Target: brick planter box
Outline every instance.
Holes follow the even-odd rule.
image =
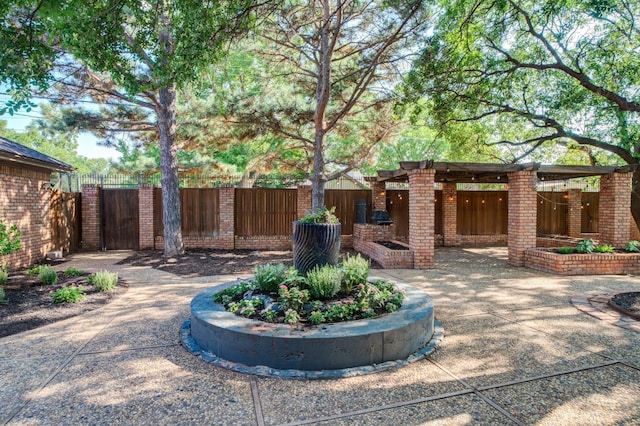
[[[409,250],[393,250],[371,241],[365,241],[354,239],[354,249],[364,254],[373,259],[386,269],[410,269],[414,267],[414,258],[413,251]],[[401,243],[397,241],[392,241],[398,244]]]
[[[534,269],[561,275],[592,275],[615,274],[635,274],[640,273],[640,253],[618,253],[562,254],[547,250],[537,249],[527,249],[525,252],[525,266]]]

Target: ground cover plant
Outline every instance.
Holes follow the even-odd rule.
[[[330,265],[316,266],[304,276],[299,275],[294,268],[287,268],[282,264],[267,264],[257,266],[254,279],[239,282],[213,295],[214,302],[222,304],[226,310],[241,316],[268,322],[304,325],[314,325],[375,317],[387,313],[397,311],[402,305],[404,295],[394,284],[384,280],[368,281],[369,261],[357,255],[347,257],[340,265],[334,266]]]

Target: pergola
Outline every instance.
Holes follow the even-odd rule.
[[[539,181],[552,181],[601,175],[600,190],[600,220],[599,225],[600,241],[617,246],[626,245],[629,239],[631,180],[635,166],[580,166],[544,165],[536,163],[517,164],[467,163],[457,162],[437,162],[430,160],[401,162],[398,170],[381,170],[372,184],[374,210],[386,210],[385,182],[409,182],[409,245],[414,254],[414,267],[418,269],[433,267],[435,215],[434,197],[435,183],[443,184],[443,245],[457,245],[456,231],[457,217],[457,183],[508,183],[508,243],[509,263],[518,266],[524,266],[524,253],[526,249],[536,247],[537,197],[536,187]],[[579,235],[580,213],[580,190],[569,194],[569,202],[577,203],[578,208],[572,209],[574,217],[569,218],[569,224],[577,224]]]

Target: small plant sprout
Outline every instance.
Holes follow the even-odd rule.
[[[598,253],[613,253],[614,251],[614,247],[611,245],[605,244],[603,245],[599,245],[595,247],[594,251]]]
[[[586,253],[592,253],[595,249],[595,242],[591,239],[586,239],[578,242],[576,246],[576,252],[585,254]]]
[[[640,252],[640,242],[635,240],[630,240],[625,248],[625,251],[632,252]]]

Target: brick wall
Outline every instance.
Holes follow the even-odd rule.
[[[443,225],[442,229],[443,239],[444,246],[456,246],[460,244],[459,236],[457,233],[457,185],[454,183],[444,183],[443,188],[442,201],[443,205],[442,209],[443,219]]]
[[[579,189],[570,189],[567,192],[568,209],[567,207],[567,234],[571,237],[580,237],[582,230],[582,214],[581,203],[582,191]]]
[[[627,244],[630,236],[629,229],[631,202],[631,183],[632,173],[614,173],[600,177],[600,183],[599,208],[599,221],[598,230],[600,234],[601,242],[620,247]]]
[[[51,191],[44,186],[50,181],[50,172],[44,169],[14,166],[0,163],[0,217],[7,226],[16,225],[21,233],[20,240],[23,246],[20,250],[10,255],[0,257],[0,264],[8,263],[14,269],[28,267],[43,259],[51,248],[51,213],[50,209]]]
[[[435,250],[434,241],[435,215],[435,205],[434,201],[435,195],[434,185],[435,169],[420,169],[409,171],[409,244],[414,253],[414,268],[418,269],[429,268],[433,267]]]
[[[365,241],[390,241],[395,240],[395,225],[384,225],[362,224],[354,224],[353,229],[353,240],[359,239]]]
[[[636,274],[640,273],[640,254],[624,253],[610,253],[602,254],[598,253],[588,254],[561,254],[550,251],[531,249],[525,250],[525,266],[535,269],[561,275],[590,275],[613,274]]]
[[[372,193],[372,198],[373,210],[386,210],[386,185],[384,182],[370,181],[370,186]]]
[[[141,250],[150,249],[154,249],[154,189],[152,185],[140,185],[138,194],[139,208],[139,247]]]
[[[82,190],[82,248],[85,250],[99,250],[100,248],[100,189],[97,185],[83,185]]]
[[[534,171],[523,171],[521,172],[509,173],[508,206],[509,210],[508,225],[508,253],[509,263],[515,266],[524,266],[524,255],[525,250],[536,246],[537,210],[537,196],[536,189],[537,177]]]
[[[312,187],[308,185],[302,185],[297,187],[297,218],[300,219],[310,212],[312,207]]]
[[[394,269],[403,268],[408,269],[414,267],[413,256],[413,252],[410,250],[392,250],[371,241],[365,241],[354,237],[354,249],[366,255],[377,262],[385,269]]]

